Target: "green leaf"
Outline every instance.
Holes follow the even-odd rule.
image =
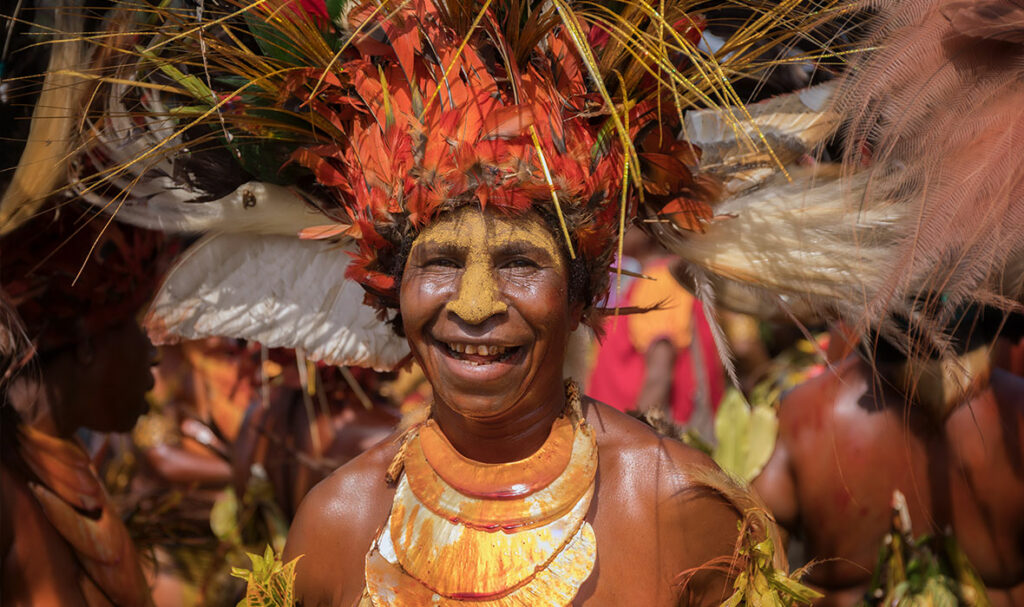
[[[775,587],[779,589],[780,593],[791,595],[799,602],[804,603],[809,603],[825,595],[809,587],[802,584],[798,581],[787,576],[782,572],[773,569],[770,579],[770,583]]]
[[[721,468],[734,477],[746,483],[752,481],[761,471],[773,452],[777,434],[778,420],[773,407],[766,405],[748,406],[739,390],[730,389],[722,401],[715,419],[714,426],[717,443],[711,456]]]
[[[348,28],[347,24],[342,22],[342,16],[349,0],[326,0],[326,6],[329,18],[338,27],[344,30]]]
[[[748,482],[752,481],[761,471],[767,463],[773,453],[778,431],[778,419],[775,411],[771,406],[757,405],[752,409],[747,439],[748,443],[748,449],[743,479]]]
[[[736,607],[741,604],[745,596],[744,590],[736,590],[727,600],[722,603],[720,607]]]
[[[238,567],[232,567],[231,570],[230,575],[239,579],[248,580],[252,574],[250,570]]]
[[[241,534],[238,525],[238,502],[234,491],[229,487],[219,494],[210,512],[210,527],[217,538],[232,545],[237,545],[241,543]]]
[[[245,598],[237,605],[245,607],[293,607],[295,603],[294,586],[297,564],[301,555],[285,564],[278,553],[268,544],[263,555],[247,553],[252,563],[252,572],[237,568],[232,570],[232,575],[248,580]]]
[[[159,69],[192,95],[195,99],[211,105],[217,103],[217,98],[213,91],[195,75],[186,75],[167,61],[161,59],[154,53],[136,45],[136,51],[143,57],[150,61]]]
[[[301,65],[303,61],[302,55],[286,36],[258,17],[253,15],[251,11],[247,11],[244,16],[247,25],[261,51],[265,56],[294,65]]]

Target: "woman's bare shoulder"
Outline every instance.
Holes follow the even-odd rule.
[[[301,539],[302,533],[308,527],[315,531],[319,529],[351,527],[381,509],[374,502],[386,497],[385,506],[390,506],[391,490],[385,480],[385,473],[398,448],[396,437],[392,436],[343,465],[314,487],[304,498],[295,517],[289,537],[289,545],[294,539]]]
[[[646,546],[660,546],[651,567],[660,568],[663,579],[674,579],[679,573],[696,569],[732,555],[738,535],[737,524],[741,515],[735,487],[707,454],[660,434],[644,423],[596,401],[589,401],[587,419],[598,435],[600,464],[599,491],[605,502],[615,504],[613,516],[600,519],[616,531],[617,541],[625,545],[636,544],[630,552],[634,555],[643,554]],[[702,574],[694,577],[687,586],[687,604],[701,605],[719,602],[728,582],[725,575]]]
[[[286,561],[302,556],[297,568],[296,594],[305,606],[332,605],[361,593],[363,581],[363,561],[376,532],[386,519],[392,502],[393,490],[385,481],[385,473],[399,447],[394,437],[390,437],[336,470],[312,489],[303,500],[290,528],[284,555]]]
[[[712,460],[705,454],[674,439],[660,434],[647,424],[635,418],[596,400],[586,398],[586,419],[595,431],[600,451],[609,456],[610,463],[625,465],[632,471],[650,479],[652,475],[682,476],[678,481],[686,482],[687,472],[696,469],[718,469]]]
[[[682,518],[692,519],[696,514],[704,515],[714,511],[730,520],[729,531],[733,536],[735,516],[726,502],[718,497],[719,491],[708,487],[727,481],[725,475],[709,456],[672,438],[660,434],[646,424],[607,405],[588,399],[587,418],[597,435],[601,465],[602,483],[616,485],[616,493],[647,501],[646,506],[655,507],[654,499],[660,508],[673,503]]]

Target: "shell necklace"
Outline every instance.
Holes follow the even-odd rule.
[[[596,542],[592,527],[584,519],[593,497],[598,452],[594,432],[582,418],[579,390],[573,382],[566,382],[567,414],[557,419],[547,440],[536,453],[520,461],[498,464],[478,463],[459,454],[431,419],[410,433],[396,459],[403,466],[389,517],[366,555],[366,591],[360,605],[391,606],[565,607],[592,572],[596,556]]]

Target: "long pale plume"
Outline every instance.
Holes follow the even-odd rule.
[[[15,173],[0,202],[0,235],[10,232],[32,215],[63,181],[70,156],[69,152],[80,112],[76,111],[85,88],[83,81],[78,77],[67,73],[83,64],[86,53],[84,42],[68,40],[52,46],[46,79],[34,110],[28,139]],[[82,13],[75,11],[59,11],[54,12],[57,31],[72,32],[81,31]]]
[[[971,300],[1019,310],[1022,300],[1021,258],[1024,253],[1024,5],[1018,0],[905,0],[898,2],[877,2],[878,23],[869,43],[880,49],[857,60],[840,85],[835,108],[846,121],[844,162],[847,172],[861,172],[866,164],[870,175],[861,198],[847,202],[856,207],[895,205],[905,213],[901,236],[888,262],[879,269],[878,285],[865,288],[865,318],[879,317],[914,300],[922,330],[938,326],[956,306]]]
[[[862,330],[874,328],[902,343],[911,355],[945,350],[950,345],[944,330],[963,304],[982,304],[1020,311],[1024,300],[1024,2],[1020,0],[908,0],[876,3],[873,30],[825,105],[806,93],[749,107],[756,121],[793,167],[787,180],[766,163],[747,163],[709,112],[686,119],[705,152],[701,168],[722,178],[727,190],[704,234],[686,233],[660,218],[648,218],[653,232],[686,261],[713,273],[706,284],[727,307],[807,318],[821,315],[842,318]],[[843,161],[836,165],[806,163],[813,146],[830,133],[830,125],[841,125]]]

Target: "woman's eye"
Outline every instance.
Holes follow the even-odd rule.
[[[449,258],[434,258],[428,260],[423,266],[428,267],[456,268],[460,266],[453,260]]]
[[[515,258],[508,261],[504,264],[504,267],[513,269],[524,268],[536,268],[540,266],[533,260],[526,258]]]

